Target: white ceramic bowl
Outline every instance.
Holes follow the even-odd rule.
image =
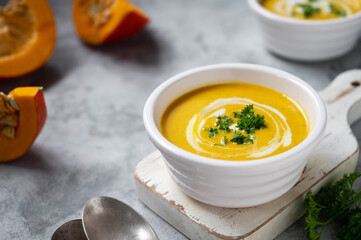
[[[289,190],[298,180],[306,164],[308,157],[321,139],[326,125],[326,110],[323,102],[318,93],[302,80],[290,74],[283,71],[263,66],[248,64],[217,64],[193,69],[179,74],[167,80],[154,90],[145,104],[143,115],[145,127],[152,141],[164,157],[170,176],[183,192],[202,202],[221,207],[249,207],[265,203],[277,198]],[[159,129],[160,119],[166,107],[177,97],[201,85],[219,81],[220,80],[228,80],[252,83],[268,87],[287,94],[297,100],[306,110],[310,119],[311,130],[307,138],[297,146],[281,154],[257,160],[243,161],[230,161],[213,159],[197,155],[184,150],[176,146],[163,137]]]
[[[356,44],[361,31],[361,11],[355,14],[347,17],[330,20],[302,20],[280,16],[269,11],[260,4],[260,0],[248,0],[249,5],[255,13],[257,17],[263,38],[263,42],[268,49],[276,54],[293,60],[306,61],[316,61],[327,60],[341,56],[353,49]]]

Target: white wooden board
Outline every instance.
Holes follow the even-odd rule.
[[[185,195],[172,181],[168,173],[161,155],[157,150],[138,163],[134,170],[137,194],[146,205],[185,235],[191,239],[273,239],[304,214],[304,196],[311,188],[315,193],[323,186],[330,184],[340,178],[343,174],[354,171],[358,159],[359,147],[349,125],[361,117],[361,70],[352,70],[339,75],[330,86],[320,93],[326,104],[328,112],[328,125],[323,139],[309,160],[302,176],[294,187],[282,196],[271,202],[259,206],[248,208],[220,208],[201,203]]]

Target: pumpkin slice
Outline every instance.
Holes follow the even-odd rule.
[[[4,79],[13,78],[24,75],[33,71],[44,65],[51,55],[54,49],[55,43],[55,24],[52,12],[46,0],[9,0],[5,7],[0,7],[0,78]]]
[[[134,5],[124,0],[73,0],[73,22],[74,20],[76,30],[81,39],[85,42],[92,45],[99,45],[104,43],[115,42],[125,39],[137,33],[144,28],[149,19],[142,10],[141,10]]]
[[[34,141],[39,134],[45,123],[47,116],[46,106],[43,92],[41,87],[23,87],[19,88],[16,88],[7,95],[0,93],[0,162],[10,161],[20,157],[25,154],[32,145]]]

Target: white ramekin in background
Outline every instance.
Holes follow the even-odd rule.
[[[263,66],[248,64],[217,64],[194,69],[181,73],[167,80],[152,92],[145,105],[143,115],[146,130],[151,140],[163,155],[171,177],[184,193],[202,202],[221,207],[248,207],[262,204],[277,198],[290,189],[298,180],[306,164],[309,155],[320,141],[324,132],[326,124],[326,110],[323,102],[318,93],[302,80],[290,74],[283,71]],[[190,90],[202,85],[217,82],[221,80],[227,80],[251,83],[268,87],[287,94],[298,101],[306,110],[310,120],[311,129],[307,138],[297,146],[281,154],[257,160],[243,161],[230,161],[213,159],[197,155],[184,150],[176,146],[163,137],[159,129],[160,120],[165,109],[175,98]]]
[[[280,16],[269,11],[260,4],[260,0],[248,0],[249,5],[256,14],[259,24],[264,43],[267,49],[276,54],[289,59],[301,61],[319,61],[332,59],[343,55],[354,48],[361,33],[361,11],[356,14],[346,17],[329,20],[304,20]]]

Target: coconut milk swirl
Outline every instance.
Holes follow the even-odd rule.
[[[285,147],[289,146],[292,142],[292,134],[286,118],[281,112],[274,108],[251,100],[246,98],[233,97],[231,98],[221,98],[211,103],[201,110],[199,114],[195,114],[189,122],[186,131],[187,141],[196,151],[207,154],[212,154],[211,149],[208,147],[214,144],[210,138],[202,136],[201,132],[204,131],[204,126],[208,118],[210,118],[225,114],[227,105],[240,105],[240,109],[249,104],[253,104],[255,109],[262,113],[266,118],[268,123],[273,122],[276,128],[276,132],[273,138],[269,140],[267,146],[258,147],[257,142],[257,137],[253,135],[254,143],[249,147],[245,148],[242,145],[238,146],[233,145],[231,149],[228,144],[224,146],[224,153],[220,153],[219,157],[229,158],[234,157],[248,159],[264,157],[272,153],[282,146]],[[227,149],[236,150],[238,147],[240,151],[237,151],[237,153],[227,154]],[[235,129],[235,124],[230,127]]]

